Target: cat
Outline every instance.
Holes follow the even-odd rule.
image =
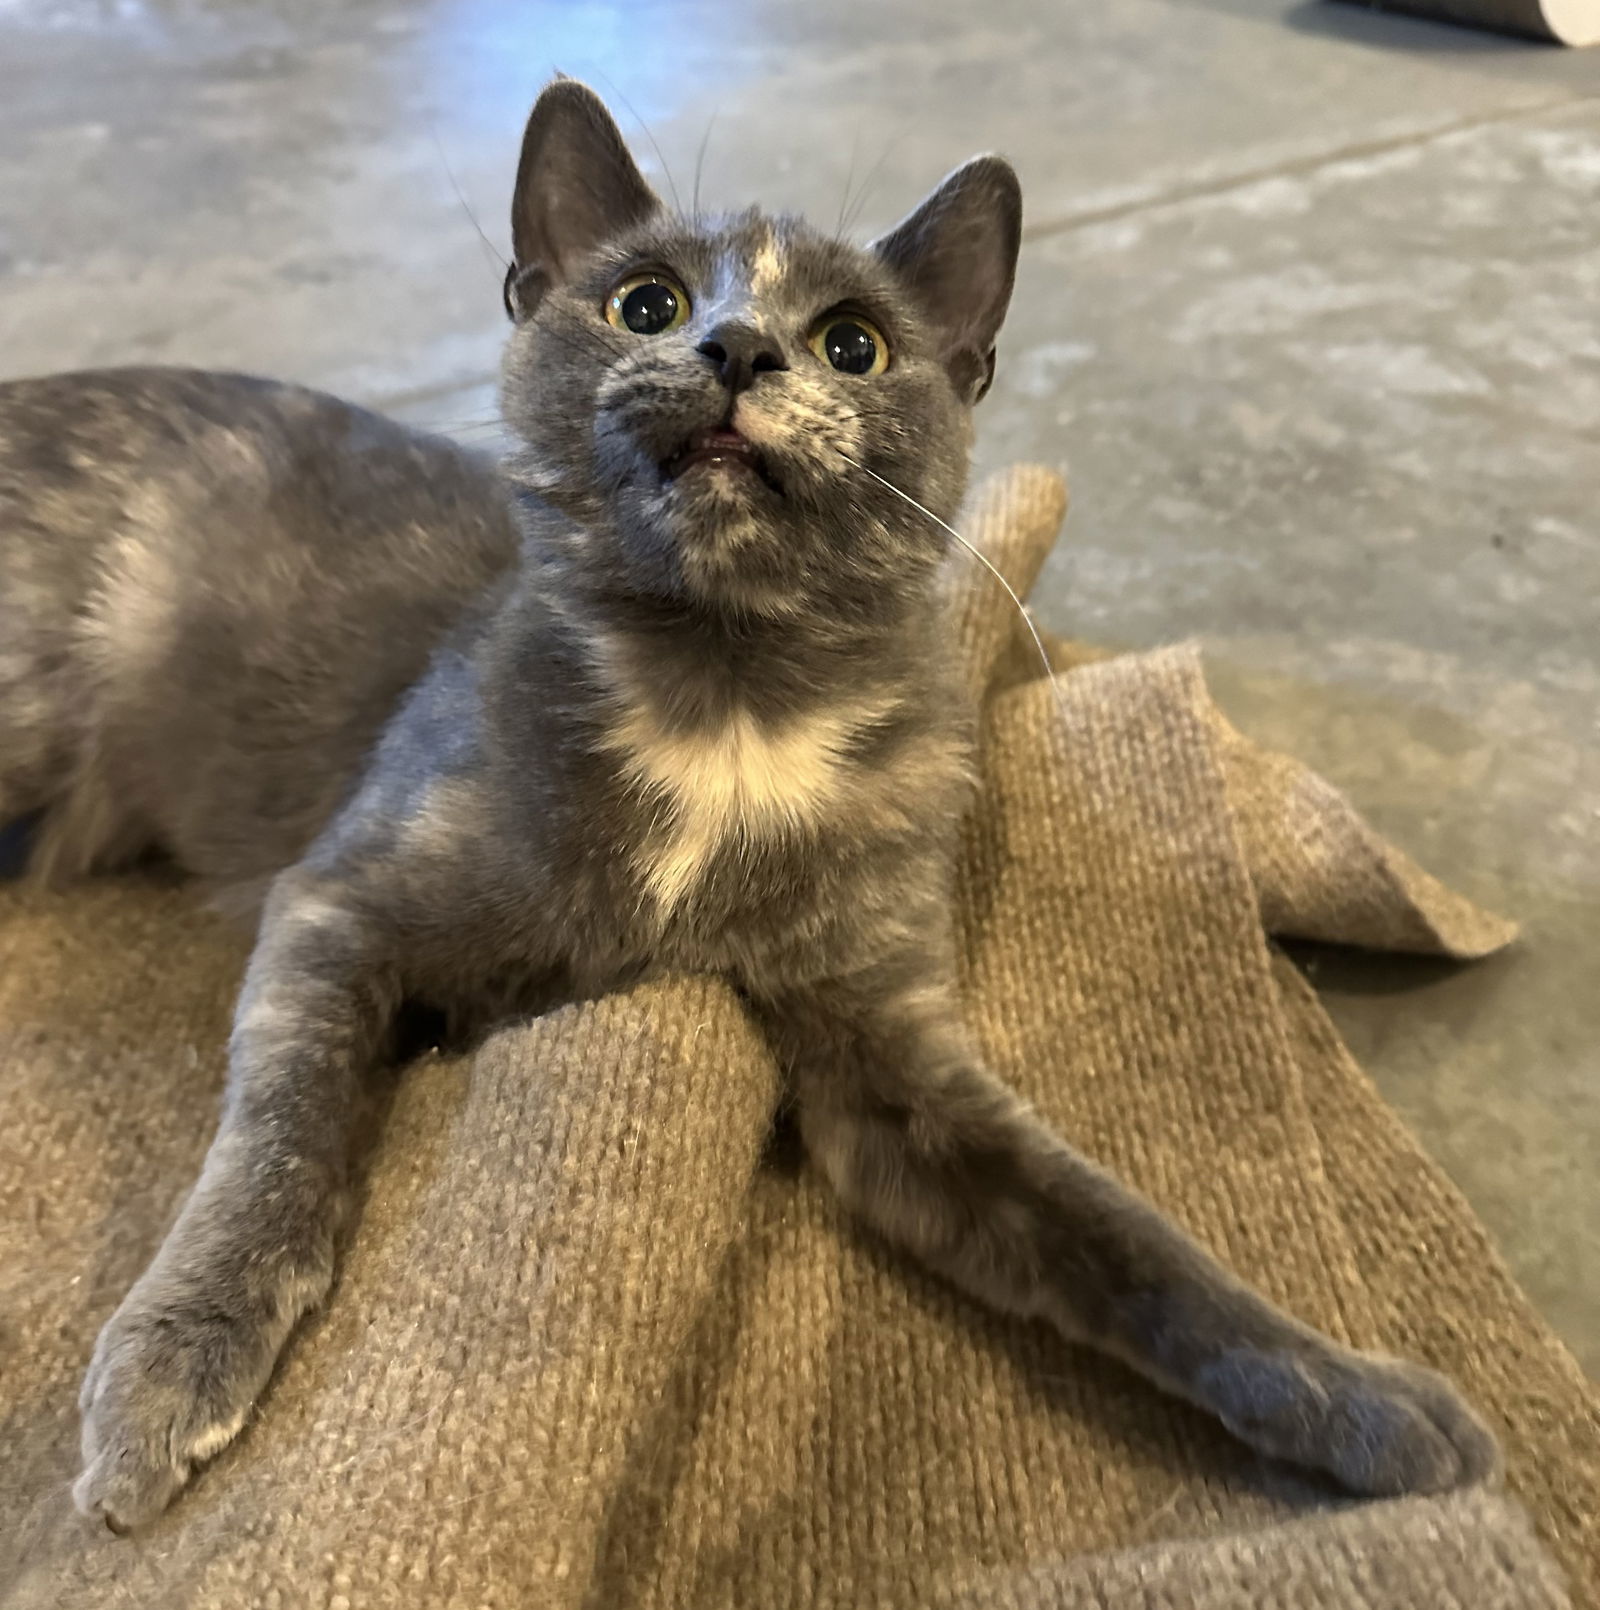
[[[364,1077],[389,1049],[402,1007],[421,1001],[464,1028],[664,971],[719,972],[742,992],[783,1067],[805,1150],[851,1210],[970,1294],[1113,1354],[1254,1446],[1370,1495],[1442,1490],[1492,1473],[1494,1439],[1444,1379],[1419,1366],[1349,1350],[1271,1307],[1160,1214],[1070,1149],[983,1068],[960,1021],[950,912],[956,833],[971,775],[969,720],[954,682],[939,579],[966,479],[973,409],[989,388],[1021,239],[1021,189],[1003,159],[974,157],[882,238],[860,249],[785,216],[674,217],[650,189],[597,96],[558,78],[532,108],[515,183],[502,410],[517,443],[505,472],[324,397],[234,377],[141,371],[15,383],[0,396],[0,820],[40,811],[38,862],[73,873],[156,848],[260,916],[235,1019],[221,1128],[174,1228],[98,1338],[83,1386],[79,1508],[119,1533],[148,1521],[241,1429],[298,1320],[327,1294],[349,1207],[349,1139]]]

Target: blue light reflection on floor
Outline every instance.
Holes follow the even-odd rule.
[[[524,113],[541,85],[557,71],[585,80],[614,105],[620,120],[652,122],[669,117],[717,81],[728,82],[730,45],[736,60],[742,46],[760,55],[762,43],[750,30],[752,20],[743,8],[702,0],[638,0],[610,4],[587,0],[447,0],[423,13],[414,37],[423,82],[465,122],[503,121],[508,114]]]

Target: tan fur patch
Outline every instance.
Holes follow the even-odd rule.
[[[171,517],[161,492],[144,486],[128,497],[128,527],[118,532],[103,554],[94,597],[80,629],[101,678],[137,676],[159,661],[168,650],[174,627],[173,600],[180,595],[170,555],[156,534]]]
[[[750,274],[750,289],[753,297],[767,296],[776,287],[783,273],[783,257],[774,233],[769,226],[752,262]]]
[[[187,1458],[195,1463],[208,1460],[234,1440],[242,1428],[248,1411],[244,1409],[224,1422],[218,1422],[204,1427],[193,1434],[185,1451]]]
[[[631,777],[667,805],[669,830],[647,850],[643,872],[647,886],[662,910],[672,910],[694,886],[712,857],[727,844],[768,841],[812,830],[848,803],[851,778],[847,752],[852,739],[893,707],[883,696],[808,713],[777,727],[767,727],[743,710],[735,710],[719,730],[688,736],[671,731],[661,721],[644,688],[619,671],[617,654],[606,655],[607,669],[619,696],[619,714],[606,746],[622,757]]]
[[[735,417],[736,426],[758,447],[793,451],[797,442],[806,442],[819,462],[827,463],[827,450],[857,456],[862,450],[864,427],[859,414],[835,397],[820,378],[798,369],[779,376],[783,384],[746,393],[740,398]]]

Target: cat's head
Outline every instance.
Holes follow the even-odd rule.
[[[1020,193],[1013,170],[997,156],[977,157],[954,172],[896,228],[864,249],[830,237],[794,218],[751,212],[709,220],[672,215],[643,180],[603,103],[578,82],[558,78],[537,100],[525,134],[512,213],[515,261],[507,280],[507,306],[516,322],[503,369],[506,421],[526,446],[517,473],[582,527],[577,556],[609,585],[739,613],[782,614],[831,604],[845,610],[922,585],[945,551],[946,533],[867,473],[869,469],[942,518],[952,519],[965,486],[972,409],[992,380],[995,340],[1010,297],[1020,233]]]

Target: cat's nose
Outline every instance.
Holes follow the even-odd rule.
[[[788,369],[788,365],[777,345],[761,331],[745,324],[725,323],[713,329],[705,340],[699,343],[697,350],[712,363],[724,385],[734,394],[749,388],[758,373]]]

